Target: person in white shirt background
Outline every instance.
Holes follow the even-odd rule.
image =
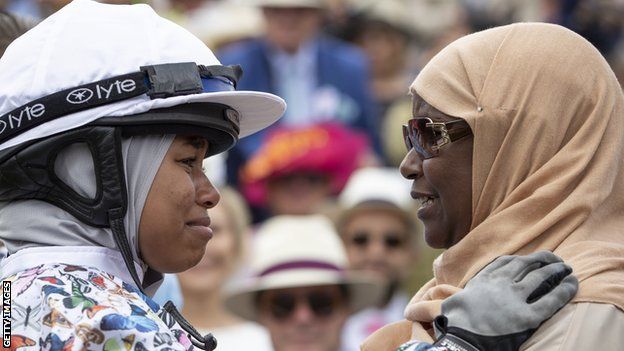
[[[409,183],[403,181],[398,173],[392,168],[369,167],[360,169],[352,174],[338,199],[340,210],[337,220],[337,227],[344,244],[349,262],[349,269],[371,274],[386,282],[384,295],[377,305],[366,309],[351,316],[345,324],[342,341],[344,350],[356,350],[366,337],[384,325],[403,319],[403,310],[409,299],[403,285],[408,275],[413,269],[417,258],[418,238],[422,231],[420,222],[414,216],[413,206],[409,193]]]

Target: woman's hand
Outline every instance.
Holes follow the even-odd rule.
[[[535,331],[544,321],[548,319],[572,299],[578,288],[578,280],[571,274],[572,268],[564,263],[560,258],[547,250],[524,256],[501,256],[488,265],[467,283],[465,289],[442,302],[442,314],[435,319],[436,334],[440,337],[434,345],[445,346],[449,349],[461,351],[494,350],[506,351],[517,350]]]

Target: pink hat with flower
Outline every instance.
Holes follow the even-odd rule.
[[[241,171],[240,178],[244,193],[251,205],[263,205],[266,199],[266,192],[267,184],[270,179],[299,173],[317,173],[329,175],[332,192],[337,195],[343,188],[352,172],[360,166],[365,155],[370,152],[368,137],[364,133],[355,131],[337,123],[325,123],[304,127],[280,127],[268,134],[264,143],[257,153],[248,161]]]

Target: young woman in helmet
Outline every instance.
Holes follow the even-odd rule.
[[[180,272],[193,266],[201,259],[212,234],[207,210],[219,202],[219,194],[202,171],[202,159],[229,149],[240,138],[262,129],[277,120],[286,108],[282,99],[271,94],[235,91],[241,68],[221,66],[209,49],[184,29],[160,17],[147,5],[115,6],[80,0],[70,4],[12,43],[0,62],[0,162],[0,237],[6,244],[10,256],[2,262],[2,276],[11,290],[13,321],[9,347],[29,349],[151,349],[215,348],[214,338],[200,336],[168,302],[162,309],[149,298],[158,287],[164,272]]]

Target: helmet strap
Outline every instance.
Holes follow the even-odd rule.
[[[121,128],[110,126],[93,126],[78,129],[42,140],[23,148],[0,165],[0,201],[31,200],[41,200],[56,206],[68,212],[82,222],[95,227],[110,227],[116,244],[121,253],[128,270],[138,288],[143,291],[142,285],[134,264],[133,254],[124,229],[124,219],[127,209],[127,193],[121,148]],[[90,198],[80,195],[61,180],[55,173],[54,166],[57,155],[66,147],[76,143],[85,143],[89,148],[93,157],[96,185],[96,198]]]

